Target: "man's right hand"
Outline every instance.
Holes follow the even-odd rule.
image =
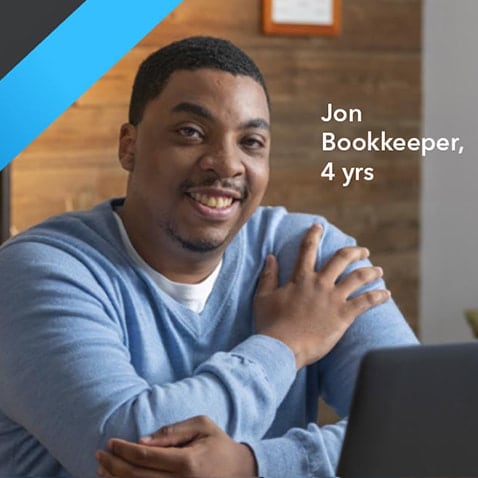
[[[322,233],[322,227],[316,224],[309,229],[302,242],[295,269],[289,282],[280,288],[278,281],[278,264],[274,255],[269,255],[259,281],[254,301],[254,310],[256,318],[256,329],[258,333],[270,336],[282,341],[293,351],[296,358],[297,369],[315,362],[327,354],[341,338],[356,317],[370,308],[384,302],[390,298],[390,292],[386,290],[374,290],[363,293],[353,298],[348,297],[364,285],[381,277],[383,273],[381,267],[364,267],[355,270],[339,281],[338,280],[348,266],[354,262],[368,257],[370,251],[361,247],[346,247],[339,250],[320,271],[315,270],[318,247]]]

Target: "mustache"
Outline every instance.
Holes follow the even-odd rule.
[[[227,178],[223,179],[219,179],[216,177],[209,177],[203,179],[199,181],[185,180],[180,186],[180,191],[183,193],[187,193],[189,189],[193,188],[202,187],[215,187],[219,188],[232,190],[238,192],[244,201],[249,195],[249,190],[243,182],[239,183],[231,179]]]

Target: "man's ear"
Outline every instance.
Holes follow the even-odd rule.
[[[135,163],[135,159],[136,145],[135,147],[137,131],[135,126],[129,123],[126,123],[121,126],[119,140],[119,160],[121,165],[126,171],[131,172],[133,171]]]

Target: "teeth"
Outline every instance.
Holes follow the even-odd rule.
[[[229,197],[223,197],[209,196],[204,194],[196,193],[190,193],[191,197],[198,202],[211,208],[224,208],[229,206],[233,203],[233,198]]]

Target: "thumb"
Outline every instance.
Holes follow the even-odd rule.
[[[271,292],[277,288],[279,284],[278,273],[278,265],[276,257],[271,254],[266,257],[265,265],[260,276],[256,291],[256,295],[266,294]]]

